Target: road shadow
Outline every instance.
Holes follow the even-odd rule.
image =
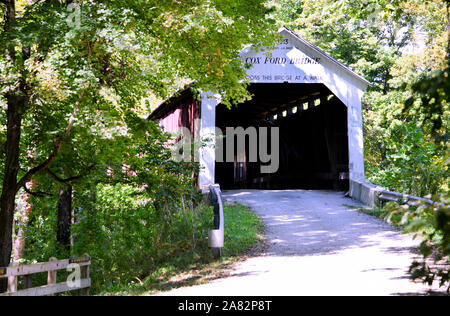
[[[401,235],[398,230],[385,223],[379,219],[348,208],[342,204],[349,204],[360,207],[360,204],[350,199],[344,197],[344,193],[329,191],[312,191],[296,190],[274,191],[242,190],[240,191],[224,191],[224,198],[227,203],[241,203],[249,206],[258,213],[265,223],[267,248],[265,252],[266,256],[283,256],[324,255],[335,254],[344,250],[377,246],[383,240],[387,239],[401,241]],[[404,251],[395,245],[382,250],[387,252],[412,251],[412,247],[405,247]]]
[[[411,280],[410,275],[407,271],[412,258],[419,255],[418,247],[419,243],[381,219],[361,212],[355,209],[362,206],[360,203],[344,196],[345,193],[330,191],[284,190],[241,190],[237,191],[225,191],[223,195],[226,203],[239,203],[249,206],[261,217],[265,224],[266,244],[263,253],[256,256],[274,257],[301,257],[329,256],[334,259],[341,260],[342,256],[347,256],[354,260],[358,253],[371,256],[378,260],[373,268],[361,268],[354,273],[379,275],[394,282],[398,281]],[[449,295],[442,291],[424,291],[397,293],[394,288],[392,295],[411,296],[411,295],[436,296]],[[249,271],[242,275],[236,274],[236,276],[247,276]],[[350,259],[348,264],[354,263]]]

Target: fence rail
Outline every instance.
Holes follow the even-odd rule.
[[[4,293],[0,293],[0,296],[47,296],[70,291],[81,290],[83,295],[89,295],[89,289],[91,285],[90,272],[91,258],[87,255],[79,258],[59,260],[52,258],[47,262],[28,265],[12,265],[8,267],[0,268],[0,279],[4,278],[8,278],[8,292]],[[80,279],[70,283],[68,282],[57,283],[57,271],[76,267],[80,268]],[[44,273],[48,272],[47,285],[33,288],[32,284],[33,280],[32,275],[39,273]],[[18,290],[18,277],[24,277],[24,290]]]

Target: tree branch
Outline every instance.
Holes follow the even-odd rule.
[[[29,170],[19,181],[17,185],[18,188],[22,187],[31,180],[33,176],[47,169],[56,158],[61,150],[62,146],[69,135],[74,123],[76,114],[77,114],[80,104],[81,100],[84,96],[86,89],[84,89],[80,94],[77,101],[76,101],[74,109],[72,115],[66,128],[63,134],[63,137],[57,137],[55,141],[54,149],[48,158],[44,162],[37,166]]]
[[[26,185],[23,186],[23,187],[26,193],[28,193],[30,195],[37,197],[44,197],[48,196],[49,197],[53,196],[52,194],[44,192],[33,192],[26,187]]]
[[[66,178],[68,179],[63,179],[59,177],[53,172],[48,168],[45,171],[58,182],[66,184],[77,180],[82,178],[88,174],[95,166],[96,165],[92,165],[88,167],[84,172],[77,176]]]

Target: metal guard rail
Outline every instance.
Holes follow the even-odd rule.
[[[422,202],[428,205],[433,205],[433,204],[440,207],[445,207],[445,205],[441,203],[434,202],[433,200],[414,196],[385,190],[380,190],[379,193],[378,199],[385,201],[390,201],[399,202],[399,200],[404,199],[408,204],[410,201],[415,202]]]

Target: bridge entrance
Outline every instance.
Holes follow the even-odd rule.
[[[273,173],[261,173],[261,166],[265,164],[261,161],[259,155],[256,163],[249,155],[249,148],[253,145],[249,136],[246,141],[245,153],[235,154],[235,162],[215,162],[215,182],[220,184],[222,189],[324,189],[347,190],[349,186],[349,152],[348,139],[347,108],[324,84],[286,83],[254,83],[250,85],[249,90],[253,96],[252,100],[229,109],[220,103],[216,109],[216,126],[221,129],[225,136],[227,127],[256,127],[260,139],[259,127],[268,127],[269,134],[268,141],[269,152],[274,156],[273,150],[277,147],[270,143],[270,127],[279,127],[279,165],[277,171]],[[223,145],[226,157],[227,147]]]
[[[225,189],[257,188],[280,189],[330,189],[345,190],[349,187],[350,196],[360,196],[360,182],[365,180],[362,110],[362,97],[370,83],[362,77],[317,47],[286,28],[280,28],[280,41],[275,47],[259,49],[249,46],[242,50],[239,56],[250,83],[249,90],[255,96],[251,100],[231,109],[221,104],[221,91],[204,91],[197,96],[190,85],[158,106],[151,114],[148,119],[158,121],[167,133],[177,133],[188,128],[190,137],[202,144],[194,156],[199,161],[198,188],[207,193],[211,184],[218,183]],[[225,129],[229,127],[261,127],[256,138],[260,138],[264,127],[279,127],[279,167],[274,173],[264,173],[261,169],[265,162],[252,157],[254,142],[239,154],[225,159],[216,153],[218,128]],[[274,144],[269,144],[269,150],[275,148]]]

